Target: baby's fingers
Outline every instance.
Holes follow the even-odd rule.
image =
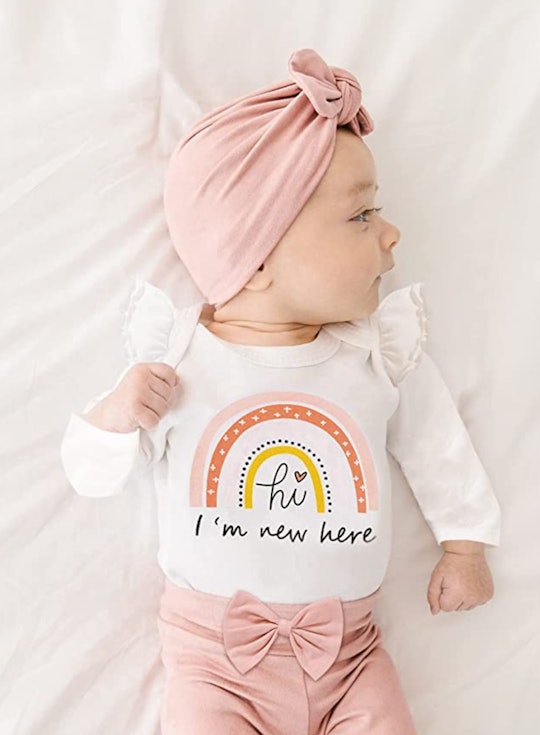
[[[432,614],[437,614],[440,610],[439,599],[441,592],[442,575],[435,570],[434,570],[428,587],[427,598]]]
[[[443,585],[442,593],[440,599],[440,608],[444,611],[450,612],[451,611],[456,611],[464,605],[463,595],[457,587],[452,585],[446,586]]]

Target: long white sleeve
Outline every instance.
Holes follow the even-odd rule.
[[[423,352],[421,361],[398,385],[400,400],[398,407],[388,422],[387,449],[401,466],[426,520],[439,544],[445,540],[472,540],[495,546],[500,544],[501,510],[488,476],[475,450],[470,436],[463,422],[451,395],[436,365],[427,353]]]
[[[166,449],[167,433],[170,426],[166,415],[150,432],[139,428],[132,432],[126,433],[113,432],[101,429],[88,422],[84,417],[96,404],[115,389],[131,366],[130,364],[121,374],[113,387],[92,398],[80,413],[72,413],[63,436],[60,453],[65,474],[71,485],[79,495],[87,497],[103,497],[115,495],[121,492],[130,478],[134,477],[162,458]]]

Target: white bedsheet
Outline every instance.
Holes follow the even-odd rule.
[[[155,621],[162,579],[157,563],[156,511],[151,480],[142,478],[118,497],[100,500],[78,498],[63,475],[58,448],[69,414],[111,385],[126,363],[119,332],[133,276],[138,275],[165,289],[181,307],[198,297],[168,240],[161,207],[162,178],[168,154],[184,129],[205,110],[287,76],[287,59],[294,48],[313,47],[331,64],[348,68],[358,76],[376,130],[365,140],[375,155],[385,214],[402,229],[395,270],[385,277],[381,296],[414,280],[424,281],[431,314],[427,350],[438,364],[496,489],[503,513],[502,546],[486,551],[497,589],[494,600],[469,612],[431,614],[426,599],[428,579],[441,553],[397,465],[392,463],[394,490],[394,550],[376,612],[421,735],[537,735],[540,730],[540,579],[539,488],[540,396],[536,381],[540,371],[540,251],[538,240],[540,85],[540,7],[536,1],[348,0],[257,3],[136,0],[28,0],[0,5],[0,208],[2,239],[0,350],[2,437],[2,508],[0,522],[0,735],[157,735],[160,698],[164,680]]]

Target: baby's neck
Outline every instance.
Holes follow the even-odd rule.
[[[267,324],[256,322],[219,322],[201,317],[200,321],[206,329],[221,339],[236,344],[267,346],[292,346],[311,342],[315,339],[321,329],[321,325],[307,325]]]

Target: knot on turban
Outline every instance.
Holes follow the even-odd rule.
[[[164,193],[165,214],[173,245],[192,278],[208,302],[219,308],[243,288],[281,239],[320,182],[332,159],[338,126],[346,126],[359,137],[374,131],[373,121],[361,103],[362,95],[358,80],[347,70],[327,65],[314,49],[296,50],[290,57],[288,67],[293,80],[282,81],[217,107],[200,118],[174,149],[167,172]]]
[[[343,126],[351,122],[357,115],[361,134],[366,135],[374,129],[373,122],[366,110],[361,105],[362,95],[360,86],[356,78],[346,70],[335,66],[329,67],[319,55],[313,49],[302,49],[293,53],[289,60],[289,71],[298,86],[305,94],[316,112],[320,115],[327,118],[333,118],[337,116],[337,126]]]

